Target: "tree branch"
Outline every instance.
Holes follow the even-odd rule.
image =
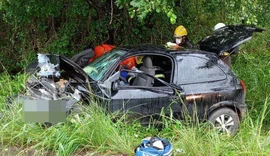
[[[109,22],[110,26],[112,24],[113,16],[113,0],[111,0],[111,14],[110,12],[111,16],[110,23]]]

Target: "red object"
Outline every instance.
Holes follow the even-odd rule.
[[[103,45],[99,45],[94,48],[94,50],[95,56],[89,60],[89,64],[90,63],[104,54],[110,51],[114,48],[115,48],[115,46],[107,44],[101,44]],[[129,69],[132,69],[132,67],[136,66],[136,58],[134,57],[130,57],[132,58],[129,58],[120,63],[120,65],[124,66]]]
[[[132,69],[132,67],[136,66],[136,58],[135,57],[131,57],[121,62],[120,65],[127,67],[128,69]]]
[[[246,88],[245,84],[243,80],[240,80],[240,83],[244,90],[244,93],[246,93]]]
[[[113,49],[114,47],[115,49],[115,46],[107,44],[102,44],[101,46],[107,51],[109,51]]]
[[[103,45],[99,45],[94,48],[94,50],[95,56],[89,60],[89,63],[93,61],[101,56],[106,53],[110,51],[114,48],[115,48],[115,46],[107,44],[101,44]]]

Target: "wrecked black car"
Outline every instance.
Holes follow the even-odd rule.
[[[249,27],[237,28],[232,26],[221,29],[221,32],[213,37],[209,36],[200,42],[200,50],[196,49],[191,50],[170,50],[163,47],[153,46],[139,46],[117,48],[105,54],[86,66],[82,67],[70,60],[62,56],[56,55],[39,55],[39,63],[36,69],[30,76],[27,82],[27,95],[32,99],[45,99],[50,100],[65,99],[67,101],[67,111],[75,106],[79,100],[89,101],[91,96],[100,101],[100,105],[108,112],[132,112],[135,116],[143,118],[142,122],[147,122],[163,113],[166,115],[171,115],[178,119],[184,119],[187,115],[198,118],[200,121],[209,120],[220,131],[235,134],[239,126],[239,122],[244,117],[247,110],[247,106],[245,100],[246,89],[243,81],[239,80],[224,62],[219,59],[219,55],[229,49],[234,48],[250,38],[257,29],[253,29],[252,33],[240,33],[232,32],[235,31],[243,31]],[[132,57],[143,57],[141,65],[134,69],[121,68],[121,62]],[[133,75],[133,82],[129,81],[122,75]],[[221,40],[213,39],[219,37],[226,37],[226,34],[228,38]],[[163,75],[160,77],[157,76],[157,72]],[[208,42],[213,44],[209,46]]]

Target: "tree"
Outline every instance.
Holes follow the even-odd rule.
[[[174,0],[116,0],[116,2],[115,2],[119,9],[121,9],[124,7],[128,8],[130,17],[132,18],[136,17],[142,22],[146,17],[146,16],[154,11],[155,11],[158,13],[165,13],[170,20],[171,23],[175,25],[177,17],[174,13],[173,8],[175,5]]]

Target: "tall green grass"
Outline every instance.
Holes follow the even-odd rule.
[[[263,105],[267,97],[269,97],[270,89],[270,46],[269,48],[270,42],[270,32],[265,32],[260,34],[256,34],[252,40],[245,44],[241,48],[241,53],[236,57],[234,57],[234,61],[233,70],[240,79],[244,80],[247,90],[246,102],[249,108],[249,111],[252,115],[252,117],[257,118],[260,113],[263,109]],[[270,115],[269,112],[264,122],[266,126],[270,124]],[[270,129],[270,125],[265,128]]]
[[[33,123],[23,123],[21,113],[22,109],[19,105],[12,107],[10,111],[4,112],[4,116],[0,119],[0,143],[6,147],[19,147],[23,149],[34,150],[38,156],[40,151],[45,151],[60,155],[66,155],[75,154],[83,151],[90,151],[91,154],[111,155],[121,153],[133,155],[133,150],[140,142],[142,138],[155,135],[169,139],[173,143],[176,155],[180,154],[189,155],[267,155],[270,151],[270,132],[263,131],[263,122],[269,109],[270,100],[266,99],[263,105],[264,111],[260,112],[255,120],[249,116],[242,122],[240,129],[236,136],[232,137],[225,135],[220,135],[216,132],[210,129],[203,123],[199,124],[189,125],[183,124],[179,121],[165,118],[166,126],[160,131],[151,126],[142,126],[136,122],[132,124],[126,124],[123,122],[112,122],[110,115],[107,115],[94,103],[90,106],[80,108],[84,111],[79,114],[73,114],[69,116],[66,123],[61,123],[45,128],[40,125]]]

